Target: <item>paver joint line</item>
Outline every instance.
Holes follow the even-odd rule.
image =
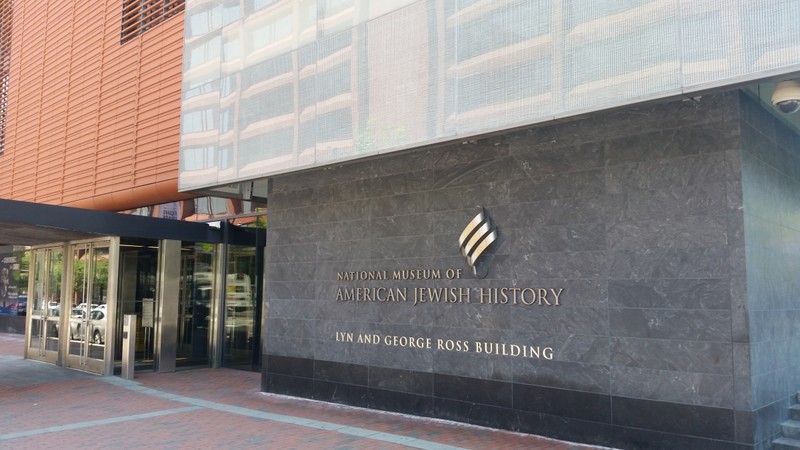
[[[193,411],[202,408],[195,406],[184,407],[125,416],[87,421],[63,425],[54,426],[19,432],[0,434],[0,441],[32,436],[48,433],[77,429],[137,420],[142,420],[171,414],[175,414]]]
[[[101,377],[100,380],[142,394],[189,404],[196,406],[249,417],[306,427],[349,435],[428,450],[463,450],[462,448],[411,437],[377,431],[328,422],[256,410],[173,394],[146,387],[137,382],[113,377]]]

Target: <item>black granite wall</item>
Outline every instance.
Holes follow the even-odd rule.
[[[745,362],[748,355],[751,368],[752,398],[741,396],[742,405],[753,409],[754,442],[765,449],[773,438],[781,433],[780,422],[788,418],[789,406],[797,402],[796,395],[800,387],[800,136],[751,98],[743,94],[741,100],[742,122],[742,159],[745,248],[747,275],[747,292],[749,315],[749,353],[742,343],[742,357]]]
[[[25,316],[18,316],[4,315],[0,314],[0,332],[8,333],[13,334],[25,334],[25,328],[26,320]]]
[[[564,123],[543,126],[272,179],[271,184],[262,388],[266,391],[454,420],[624,448],[752,448],[754,431],[752,387],[760,383],[750,376],[749,341],[753,324],[748,322],[741,170],[740,94],[735,92],[686,101],[632,107]],[[484,207],[497,226],[499,238],[479,263],[489,272],[484,279],[475,279],[459,251],[457,237],[476,213],[476,206]],[[558,305],[548,304],[479,303],[488,288],[562,289]],[[441,280],[351,280],[351,271],[373,277],[408,269],[440,269]],[[350,292],[389,292],[408,292],[406,301],[340,301]],[[452,287],[454,302],[414,303],[412,294]],[[540,349],[539,357],[512,356],[511,344]],[[378,338],[379,344],[358,342]],[[487,355],[486,342],[496,351]]]

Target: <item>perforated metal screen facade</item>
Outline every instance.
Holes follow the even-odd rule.
[[[124,0],[122,8],[122,19],[120,40],[123,44],[182,11],[185,5],[185,0]]]
[[[6,126],[7,120],[10,73],[10,63],[12,28],[12,20],[13,4],[12,0],[0,0],[0,154],[4,153],[5,147]]]
[[[463,137],[726,84],[800,70],[800,2],[793,0],[430,0],[424,1],[310,0],[281,1],[259,0],[223,1],[187,0],[182,111],[180,188],[186,190],[215,186]]]

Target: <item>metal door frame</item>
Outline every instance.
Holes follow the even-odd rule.
[[[54,338],[49,335],[48,331],[58,323],[58,329],[63,330],[63,314],[59,313],[58,319],[53,320],[48,312],[51,308],[47,299],[50,293],[50,276],[52,269],[51,256],[54,251],[60,250],[62,254],[62,269],[61,286],[59,294],[60,302],[57,310],[62,311],[65,296],[64,265],[63,255],[66,254],[66,245],[50,245],[31,248],[30,272],[28,290],[30,294],[29,305],[26,321],[25,358],[56,364],[60,363],[61,351],[60,333],[56,333],[57,345],[55,350],[47,350],[47,338]],[[41,291],[36,290],[36,283],[38,275],[37,264],[41,261],[37,253],[41,251],[45,264]],[[34,337],[32,332],[34,319],[43,322],[38,334],[39,344],[38,348],[32,348],[31,345]],[[35,317],[37,301],[41,301],[43,313]],[[42,295],[43,299],[37,299],[36,295]]]
[[[119,237],[104,237],[100,238],[66,242],[56,245],[47,245],[31,247],[31,275],[29,279],[28,292],[32,294],[26,320],[25,358],[39,360],[58,365],[105,375],[113,375],[114,338],[116,330],[116,316],[119,262]],[[69,335],[70,317],[72,308],[71,299],[74,293],[72,284],[74,279],[73,266],[73,251],[77,246],[88,246],[89,249],[100,247],[108,248],[109,263],[107,293],[105,346],[102,359],[87,358],[87,364],[83,364],[79,357],[68,353],[70,342]],[[51,272],[50,255],[57,250],[62,252],[61,284],[58,320],[48,319],[49,315],[34,317],[34,309],[37,293],[35,283],[37,279],[36,266],[38,259],[37,252],[42,251],[46,259],[45,276],[48,280]],[[39,348],[31,348],[33,320],[43,320],[39,317],[45,317],[44,322],[58,323],[57,350],[47,350],[46,345],[47,332],[49,327],[45,326],[41,334],[44,338]],[[42,296],[47,295],[49,288],[49,280],[48,285],[42,292]],[[45,297],[43,305],[47,310],[47,301]]]
[[[85,326],[83,330],[84,338],[80,343],[81,351],[77,356],[70,353],[70,344],[69,333],[62,333],[61,341],[64,365],[66,367],[87,371],[103,375],[109,375],[113,373],[113,361],[115,338],[118,276],[119,266],[119,238],[113,237],[109,238],[78,241],[71,241],[68,246],[68,259],[66,266],[64,280],[66,294],[63,301],[62,311],[72,310],[71,302],[67,300],[72,298],[74,294],[74,253],[78,248],[83,247],[87,250],[90,256],[86,271],[87,282],[90,274],[94,274],[94,262],[93,257],[96,248],[108,248],[108,273],[106,303],[106,327],[103,339],[104,345],[103,358],[90,358],[88,354],[91,344],[91,327]],[[62,329],[68,330],[69,325],[69,315],[62,313]],[[93,289],[92,282],[87,283],[86,297],[91,298]],[[91,324],[90,311],[87,304],[85,325]]]

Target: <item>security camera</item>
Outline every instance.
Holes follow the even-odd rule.
[[[772,103],[780,112],[787,114],[791,114],[800,110],[800,81],[796,80],[788,80],[778,82],[772,96]]]

